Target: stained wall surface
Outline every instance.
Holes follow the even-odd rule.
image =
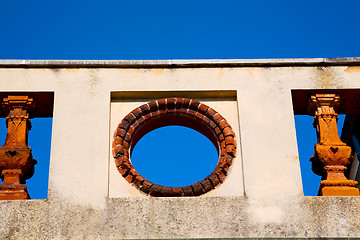
[[[54,92],[54,104],[48,200],[36,200],[0,201],[0,210],[2,218],[0,225],[0,236],[11,239],[102,239],[227,238],[283,238],[360,237],[360,197],[305,197],[303,193],[295,130],[292,90],[360,89],[360,58],[344,59],[222,60],[122,61],[38,61],[0,60],[0,92]],[[228,120],[236,135],[237,153],[225,182],[216,189],[199,197],[154,198],[144,195],[125,181],[117,171],[111,152],[112,137],[117,125],[126,114],[139,105],[155,99],[172,96],[190,97],[203,102],[215,109]]]

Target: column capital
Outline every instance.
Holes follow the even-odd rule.
[[[340,99],[339,95],[333,94],[317,94],[310,96],[307,106],[307,113],[312,116],[316,114],[317,111],[320,114],[333,114],[339,109],[340,105]]]
[[[2,99],[3,100],[2,105],[5,112],[9,112],[11,109],[20,108],[31,112],[32,111],[34,110],[34,99],[27,96],[10,95]]]

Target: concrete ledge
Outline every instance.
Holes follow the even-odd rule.
[[[195,59],[173,60],[5,60],[0,60],[0,68],[38,68],[42,67],[51,68],[170,68],[174,67],[178,68],[215,67],[269,67],[292,66],[347,66],[360,65],[360,57],[349,57],[345,58],[303,58],[295,59],[291,58],[287,59]]]
[[[0,212],[2,219],[0,226],[0,236],[7,239],[83,239],[139,239],[145,236],[149,239],[204,239],[245,239],[260,239],[267,238],[280,239],[284,238],[299,239],[351,239],[345,236],[360,236],[360,218],[358,214],[360,206],[360,197],[300,197],[293,201],[266,203],[267,206],[259,206],[254,199],[243,197],[225,197],[193,198],[162,198],[132,199],[126,198],[108,199],[104,210],[65,203],[55,198],[48,200],[34,200],[4,201],[0,202]],[[257,218],[251,210],[254,204],[266,211],[271,211],[275,214],[280,213],[281,217],[277,219]],[[302,214],[297,213],[302,210]]]

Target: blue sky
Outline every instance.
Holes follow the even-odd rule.
[[[0,59],[232,59],[279,58],[351,57],[360,56],[360,1],[336,1],[332,0],[309,1],[173,1],[19,1],[0,1]],[[50,148],[35,153],[36,145],[40,138],[37,132],[36,121],[45,121],[38,124],[51,127],[51,120],[35,120],[30,135],[34,135],[34,140],[30,142],[34,156],[39,162],[35,176],[28,182],[29,190],[33,198],[46,198],[45,194],[38,189],[47,189],[46,183],[48,165],[40,166],[40,161],[49,161]],[[301,161],[306,163],[313,152],[313,143],[309,141],[309,136],[299,137],[299,142],[305,142],[312,150],[300,150]],[[315,195],[318,183],[312,184],[316,179],[304,180],[306,195]],[[296,120],[297,125],[302,124],[307,125],[313,121],[309,118]],[[40,178],[36,183],[32,183],[34,178]],[[316,190],[306,186],[314,185]],[[48,139],[52,136],[48,134],[44,139]],[[184,136],[193,136],[190,132]],[[308,156],[301,156],[308,151]],[[0,135],[6,135],[1,130]]]

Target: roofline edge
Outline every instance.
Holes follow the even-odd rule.
[[[295,58],[273,59],[185,59],[163,60],[34,60],[0,59],[0,68],[7,68],[5,67],[14,68],[161,68],[185,68],[208,67],[270,67],[293,66],[353,66],[360,65],[360,57],[346,57],[344,58]]]

